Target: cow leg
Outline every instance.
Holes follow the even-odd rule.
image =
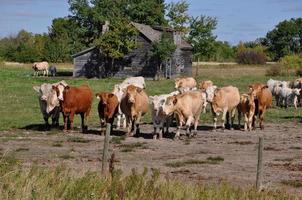
[[[235,129],[233,128],[234,126],[234,122],[236,110],[235,107],[231,112],[231,121],[230,130],[231,130]]]
[[[57,127],[59,127],[59,119],[60,111],[58,107],[57,106],[54,110],[54,112],[52,116],[52,126]]]
[[[117,114],[117,128],[118,128],[122,127],[120,126],[121,124],[120,125],[121,121],[121,114]]]
[[[124,114],[121,115],[121,116],[123,120],[123,128],[125,129],[127,126],[126,118]]]
[[[157,128],[158,127],[154,126],[153,139],[156,140],[157,138]]]
[[[265,108],[261,109],[259,111],[259,115],[260,123],[259,121],[260,129],[263,130],[264,128],[263,122],[264,120],[264,112]]]
[[[68,115],[64,115],[63,113],[64,121],[64,131],[67,131],[68,127],[69,116]]]
[[[127,132],[127,136],[130,136],[131,135],[132,127],[132,119],[130,117],[126,117],[127,129],[128,129]]]
[[[48,117],[44,116],[43,119],[44,117],[45,125],[45,129],[48,130],[49,128],[49,126]]]
[[[293,100],[293,104],[295,108],[296,110],[297,108],[297,102],[298,100],[296,95],[295,95]]]
[[[191,125],[194,120],[193,116],[189,116],[186,123],[186,134],[189,138],[191,135],[191,129],[190,131]]]
[[[238,110],[238,125],[240,131],[241,129],[241,113],[239,109]]]
[[[225,129],[225,124],[227,112],[227,110],[223,110],[222,117],[222,128],[223,132]]]
[[[247,114],[244,114],[244,131],[247,131],[247,128],[249,121]]]
[[[85,114],[84,113],[80,113],[81,119],[81,125],[82,133],[85,133],[86,132],[85,123]]]
[[[248,130],[251,131],[252,129],[253,113],[252,115],[251,113],[248,117]]]
[[[213,131],[216,131],[217,127],[217,114],[215,113],[213,113]]]
[[[76,114],[72,111],[69,116],[70,122],[70,130],[73,130],[74,128],[74,116]]]
[[[225,117],[226,122],[225,125],[226,127],[230,127],[229,119],[230,117],[230,113],[228,110],[226,113],[226,119]]]

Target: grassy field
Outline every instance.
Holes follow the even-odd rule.
[[[43,124],[43,120],[39,108],[37,93],[31,88],[35,85],[40,85],[43,83],[53,83],[64,79],[69,85],[78,86],[82,84],[88,83],[95,93],[102,91],[111,91],[114,85],[122,81],[119,79],[90,79],[80,78],[74,79],[67,75],[71,75],[70,67],[60,66],[59,73],[60,77],[32,77],[33,73],[29,66],[0,66],[1,71],[0,76],[1,83],[0,88],[1,95],[0,100],[0,108],[1,112],[0,119],[0,130],[30,127],[37,124]],[[265,76],[265,66],[256,66],[252,67],[244,66],[201,66],[198,71],[199,75],[195,78],[199,81],[211,79],[218,86],[232,85],[238,87],[241,92],[247,92],[247,86],[251,83],[260,82],[264,83],[270,78]],[[285,109],[277,108],[272,108],[267,112],[266,120],[271,122],[302,121],[302,109],[295,110],[294,108]],[[174,81],[170,80],[152,81],[146,81],[147,87],[147,94],[154,95],[166,93],[173,91]],[[98,101],[94,98],[92,112],[88,125],[98,126],[97,105]],[[211,114],[209,112],[201,116],[201,123],[211,123]],[[281,77],[274,77],[275,79],[286,80],[294,80],[296,76],[285,76]],[[151,122],[149,113],[144,118],[144,122]],[[76,117],[75,125],[79,125],[79,117]],[[60,121],[62,124],[62,117]]]
[[[98,172],[87,172],[81,175],[75,175],[63,166],[59,166],[53,169],[37,167],[32,167],[25,171],[22,169],[19,161],[15,159],[13,155],[8,155],[1,158],[0,163],[0,195],[1,199],[13,200],[16,199],[64,199],[68,200],[73,199],[85,200],[100,199],[138,199],[145,200],[149,199],[166,200],[179,200],[184,199],[197,200],[229,200],[231,199],[242,200],[246,199],[273,200],[298,199],[298,197],[292,197],[281,192],[257,192],[254,188],[246,189],[242,189],[232,187],[225,184],[213,185],[209,186],[201,184],[186,184],[172,179],[161,177],[159,171],[156,169],[149,173],[146,168],[141,174],[134,169],[130,175],[125,176],[118,170],[113,172],[111,177],[102,177]]]

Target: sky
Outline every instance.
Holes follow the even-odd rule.
[[[189,4],[189,15],[194,16],[205,15],[217,18],[218,22],[217,29],[213,32],[217,35],[218,40],[227,41],[234,45],[242,41],[252,41],[260,37],[264,37],[268,31],[272,30],[280,21],[292,18],[302,17],[302,0],[186,0]],[[10,35],[15,35],[19,30],[23,29],[35,33],[39,33],[48,32],[48,28],[54,18],[66,16],[70,14],[67,0],[0,0],[0,38]],[[166,3],[177,2],[177,0],[166,0]]]

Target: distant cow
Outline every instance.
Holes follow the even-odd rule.
[[[231,115],[231,122],[230,129],[232,129],[234,121],[236,109],[240,101],[240,96],[238,88],[231,86],[227,86],[215,90],[213,99],[212,104],[212,109],[214,120],[214,130],[216,130],[217,124],[217,116],[222,113],[222,125],[223,131],[225,128],[225,124],[227,112]]]
[[[165,105],[166,100],[169,96],[173,96],[179,94],[179,92],[177,91],[169,94],[167,94],[151,96],[149,98],[151,104],[152,112],[152,121],[154,129],[153,138],[154,139],[158,138],[157,137],[157,133],[159,135],[159,139],[162,139],[162,136],[164,132],[164,126],[166,123],[166,133],[168,133],[170,124],[172,121],[173,116],[169,116],[164,113],[163,109],[164,103]]]
[[[293,89],[286,86],[282,86],[281,89],[280,95],[281,101],[281,106],[287,108],[289,104],[293,104],[296,109],[297,109],[298,99],[298,98],[300,94],[301,89],[295,88]]]
[[[175,89],[180,91],[182,93],[186,92],[190,90],[195,90],[197,85],[196,80],[192,77],[186,77],[182,78],[176,78],[175,81]]]
[[[250,94],[242,94],[240,98],[240,102],[238,106],[238,124],[240,129],[241,114],[245,115],[244,116],[244,128],[245,132],[247,130],[251,131],[252,129],[252,124],[253,118],[255,111],[255,106],[254,95]]]
[[[33,66],[32,67],[35,72],[34,71],[34,75],[38,76],[40,71],[43,71],[43,76],[46,76],[44,75],[48,76],[48,70],[49,66],[48,62],[44,61],[42,62],[37,62],[33,63]]]
[[[57,83],[51,84],[47,84],[45,83],[40,86],[33,86],[33,89],[38,92],[39,96],[39,101],[40,109],[44,119],[46,127],[47,129],[49,126],[48,120],[50,116],[52,119],[52,125],[55,126],[59,126],[59,122],[60,108],[59,100],[57,97],[56,93],[52,88],[53,86],[57,86],[61,84],[67,85],[65,81],[62,81]]]
[[[297,79],[293,82],[293,88],[302,89],[302,78],[299,78]],[[297,102],[298,100],[298,105],[302,105],[302,92],[300,89],[300,94],[299,94]]]
[[[122,99],[120,104],[122,112],[125,114],[128,128],[127,136],[132,136],[138,132],[139,134],[139,126],[140,120],[143,115],[147,113],[148,109],[148,97],[144,90],[141,88],[137,87],[133,85],[129,85],[124,91],[125,95]]]
[[[85,122],[90,113],[91,107],[92,105],[93,95],[92,91],[89,86],[85,85],[78,87],[73,87],[65,86],[62,94],[58,87],[59,86],[53,86],[53,89],[56,90],[58,97],[62,96],[63,98],[60,99],[60,102],[64,119],[64,130],[67,131],[68,127],[67,123],[69,118],[70,122],[70,129],[73,129],[74,115],[76,114],[80,114],[81,118],[81,122],[82,132],[84,132],[87,130],[87,126],[85,126]]]
[[[194,131],[197,131],[197,128],[200,115],[203,108],[204,103],[203,101],[204,97],[203,96],[204,94],[200,91],[190,91],[185,93],[174,96],[172,96],[168,97],[165,104],[164,105],[163,110],[165,114],[169,116],[170,115],[174,114],[176,118],[177,124],[177,129],[175,137],[176,139],[180,137],[180,130],[185,123],[186,127],[186,134],[191,137],[191,125],[194,124]]]
[[[210,80],[205,80],[207,81],[203,81],[199,83],[199,89],[203,91],[206,91],[207,88],[211,86],[213,86],[213,82]]]
[[[253,120],[253,129],[257,128],[256,127],[256,122],[257,116],[258,116],[260,120],[259,123],[261,129],[264,129],[263,120],[264,122],[264,115],[267,109],[271,107],[272,105],[272,94],[268,88],[268,86],[260,83],[254,83],[256,84],[249,85],[249,87],[251,94],[253,94],[255,98],[255,112]]]
[[[101,125],[103,126],[107,123],[113,124],[115,115],[117,114],[118,110],[119,103],[117,97],[112,93],[106,92],[102,92],[96,94],[97,99],[99,99],[98,110],[98,112],[100,120]]]
[[[57,71],[56,66],[52,65],[48,68],[48,70],[51,76],[56,76]]]

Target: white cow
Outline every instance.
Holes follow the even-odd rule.
[[[280,82],[275,82],[275,84],[273,86],[272,95],[275,96],[276,104],[277,106],[281,106],[282,102],[281,91],[283,86],[284,87],[288,87],[288,84],[290,84],[286,81],[278,81]]]
[[[46,76],[44,75],[48,76],[48,70],[49,66],[48,62],[44,61],[42,62],[37,62],[33,63],[33,66],[32,67],[35,72],[34,71],[34,75],[38,76],[40,71],[43,71],[43,76]]]
[[[285,85],[283,86],[282,86],[280,94],[281,96],[281,106],[284,106],[286,109],[289,104],[293,104],[296,109],[297,109],[298,97],[300,94],[301,89],[296,88],[292,89]]]
[[[164,132],[164,126],[166,123],[166,133],[170,132],[169,131],[169,127],[173,117],[171,116],[167,116],[163,111],[163,107],[165,103],[167,98],[170,96],[172,96],[180,94],[180,92],[179,91],[175,91],[168,94],[158,95],[153,96],[149,96],[149,103],[151,104],[152,114],[152,120],[154,129],[153,138],[154,139],[158,138],[157,137],[157,133],[159,136],[160,141]]]

